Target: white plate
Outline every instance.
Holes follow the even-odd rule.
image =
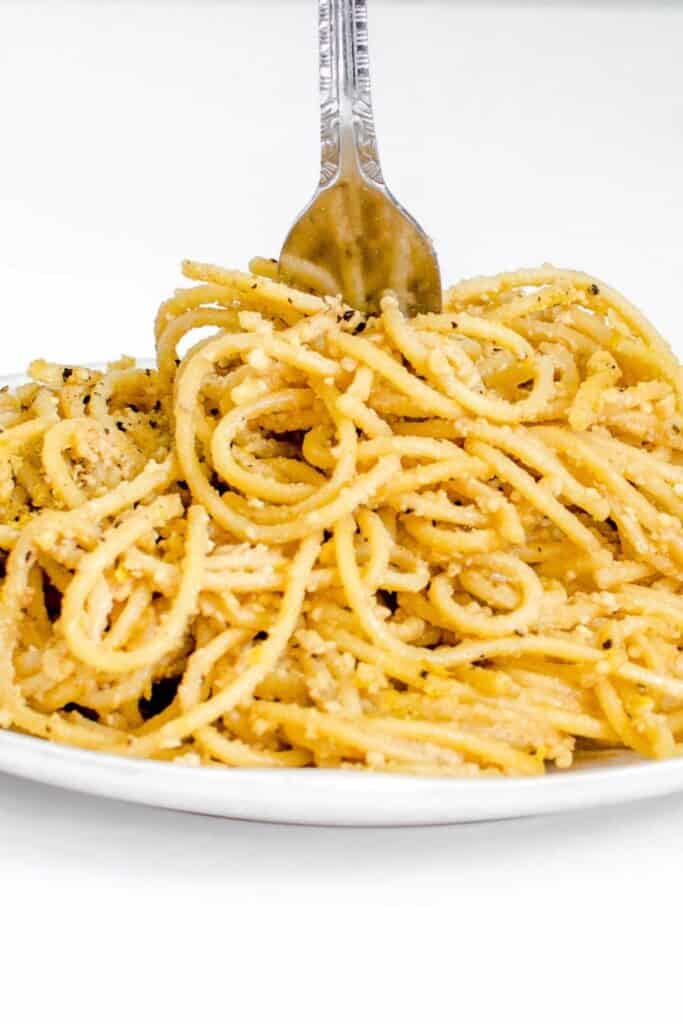
[[[12,774],[79,791],[149,805],[234,818],[298,824],[387,826],[440,824],[517,817],[618,803],[683,790],[683,759],[654,763],[639,762],[581,769],[530,779],[508,779],[454,780],[312,769],[286,770],[208,768],[140,760],[84,751],[4,731],[0,736],[0,768]]]
[[[0,730],[0,770],[30,779],[83,792],[138,803],[224,817],[297,824],[389,826],[441,824],[518,817],[619,803],[683,790],[683,759],[657,763],[642,761],[627,753],[611,759],[607,765],[602,761],[538,778],[461,780],[307,769],[260,770],[199,767],[133,759],[80,750]],[[14,386],[27,380],[23,375],[0,377],[0,386]],[[153,365],[150,361],[140,359],[140,365]]]

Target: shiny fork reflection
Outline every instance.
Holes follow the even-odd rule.
[[[441,309],[441,284],[437,259],[429,238],[388,191],[380,167],[371,103],[365,0],[320,0],[321,177],[318,192],[287,235],[280,257],[280,276],[289,283],[325,294],[341,294],[347,303],[366,312],[377,312],[382,294],[389,289],[397,294],[401,308],[409,315]]]

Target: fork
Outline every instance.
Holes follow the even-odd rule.
[[[383,293],[389,290],[396,294],[401,309],[408,315],[441,311],[441,283],[437,259],[430,239],[386,187],[381,169],[372,109],[368,52],[366,0],[319,0],[319,64],[321,127],[321,170],[317,191],[286,237],[279,259],[280,278],[296,286],[327,295],[340,294],[350,306],[368,313],[377,313]]]

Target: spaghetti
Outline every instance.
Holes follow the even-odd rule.
[[[99,751],[209,765],[335,767],[460,776],[542,773],[548,765],[565,769],[586,752],[625,747],[652,758],[677,755],[683,738],[683,374],[670,349],[643,316],[618,293],[584,274],[545,267],[463,282],[446,293],[443,312],[406,319],[389,293],[378,316],[367,317],[334,298],[299,292],[278,281],[276,263],[257,259],[248,275],[190,262],[183,269],[192,282],[162,305],[156,322],[157,366],[147,370],[126,357],[102,371],[33,362],[28,383],[0,393],[0,546],[5,562],[0,604],[0,726]]]

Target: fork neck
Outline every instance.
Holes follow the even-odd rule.
[[[338,179],[360,175],[379,185],[384,185],[379,159],[372,107],[368,47],[366,0],[319,0],[319,69],[321,124],[321,162],[320,185],[325,186]]]

